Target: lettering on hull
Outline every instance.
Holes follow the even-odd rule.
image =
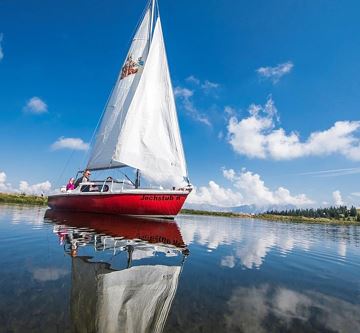
[[[139,199],[141,200],[156,201],[163,201],[176,200],[180,200],[181,198],[181,196],[167,195],[141,195],[143,196]]]

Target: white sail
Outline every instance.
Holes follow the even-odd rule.
[[[92,169],[102,169],[117,166],[122,166],[123,164],[113,159],[114,151],[117,144],[118,136],[120,132],[128,110],[142,74],[143,67],[148,55],[149,48],[151,12],[150,6],[146,11],[142,21],[138,29],[135,34],[127,56],[120,72],[115,86],[110,97],[105,110],[88,163],[87,168]]]
[[[177,117],[175,103],[167,61],[161,25],[159,16],[156,23],[148,57],[144,70],[123,124],[122,130],[119,134],[117,146],[113,156],[113,160],[141,170],[146,174],[153,174],[178,177],[187,177],[186,165]]]
[[[186,164],[177,117],[175,103],[167,61],[160,19],[158,16],[150,47],[148,37],[150,30],[152,16],[151,9],[149,8],[136,34],[128,55],[127,60],[132,54],[132,60],[141,56],[145,63],[143,70],[133,74],[126,72],[129,66],[125,63],[106,109],[87,167],[91,169],[102,169],[115,167],[128,166],[141,170],[144,174],[152,175],[157,179],[168,179],[169,177],[181,179],[187,176]]]

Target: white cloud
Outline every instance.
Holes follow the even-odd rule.
[[[192,84],[198,85],[200,84],[200,80],[193,75],[191,75],[184,80],[190,83],[194,83]]]
[[[193,75],[191,75],[185,79],[185,81],[194,85],[198,86],[203,90],[206,92],[208,92],[211,90],[216,89],[221,85],[218,83],[212,82],[208,80],[202,81]]]
[[[184,108],[191,117],[195,120],[207,125],[207,126],[211,126],[209,119],[196,108],[191,98],[193,96],[194,92],[195,91],[186,88],[180,87],[175,87],[174,92],[175,96],[181,100]]]
[[[5,192],[5,193],[10,191],[11,186],[8,185],[10,184],[6,184],[6,177],[7,179],[5,172],[0,172],[0,192]]]
[[[36,97],[33,97],[29,100],[24,108],[24,111],[29,113],[36,114],[42,114],[47,112],[48,111],[48,107],[46,103],[38,97],[34,96]]]
[[[38,195],[41,194],[45,194],[51,191],[51,183],[48,181],[32,185],[28,185],[30,184],[26,181],[20,181],[19,187],[19,191],[22,193]]]
[[[360,197],[360,192],[355,192],[351,193],[351,195],[355,196]]]
[[[6,175],[5,172],[0,172],[0,184],[3,183],[5,183],[6,179]]]
[[[179,87],[175,87],[174,92],[175,96],[178,97],[186,99],[191,98],[189,97],[193,96],[193,91],[187,88]]]
[[[278,205],[285,205],[289,204],[297,206],[309,205],[314,202],[308,198],[303,194],[293,196],[288,189],[281,187],[273,191],[266,187],[264,182],[258,174],[247,171],[243,171],[238,174],[232,169],[227,170],[223,169],[223,176],[233,183],[234,187],[241,191],[248,205],[249,203],[257,206]]]
[[[230,207],[242,205],[244,201],[243,195],[239,192],[235,192],[231,189],[227,189],[223,188],[213,181],[211,180],[206,188],[205,186],[198,188],[195,187],[190,195],[189,194],[188,202],[194,204],[203,204],[214,205],[224,207]]]
[[[259,76],[264,77],[262,78],[270,79],[274,84],[278,82],[281,78],[283,76],[286,74],[290,73],[292,69],[294,66],[292,62],[288,60],[288,62],[280,64],[274,67],[261,67],[256,70]]]
[[[334,203],[336,206],[340,206],[344,205],[344,202],[342,198],[341,194],[339,190],[337,190],[333,192],[332,195]]]
[[[208,92],[213,89],[217,89],[219,86],[219,84],[217,83],[211,82],[207,80],[205,80],[204,83],[201,84],[201,88],[206,92]]]
[[[67,138],[61,137],[55,142],[51,145],[51,149],[54,150],[64,149],[83,150],[88,150],[89,148],[89,144],[84,142],[82,139],[78,138]]]
[[[227,116],[234,116],[236,114],[236,110],[233,108],[229,106],[225,106],[224,111]]]
[[[311,133],[306,141],[301,142],[299,134],[295,132],[287,134],[283,128],[276,128],[278,117],[277,110],[271,96],[270,96],[264,106],[252,104],[248,109],[250,116],[239,121],[236,116],[231,117],[228,124],[228,140],[235,152],[253,158],[271,158],[277,160],[288,160],[308,156],[324,156],[332,154],[340,154],[351,160],[360,160],[360,138],[354,134],[360,129],[360,121],[338,121],[330,128],[326,130]]]
[[[258,174],[244,170],[237,174],[233,169],[223,169],[223,176],[232,183],[232,188],[223,188],[213,181],[210,181],[208,185],[198,188],[195,187],[193,191],[189,196],[188,203],[192,204],[213,205],[223,207],[231,207],[245,205],[253,205],[260,208],[265,208],[270,206],[283,205],[305,206],[315,203],[304,194],[292,195],[288,189],[280,187],[273,191],[266,187],[264,182]]]
[[[2,45],[3,37],[3,33],[0,33],[0,62],[4,57],[4,55]]]
[[[13,187],[10,183],[6,183],[6,181],[7,177],[5,172],[0,172],[0,192],[11,193],[19,193],[34,194],[38,195],[41,194],[46,194],[50,193],[52,184],[48,181],[47,181],[40,183],[31,185],[26,181],[22,180],[19,184],[19,188],[17,188]]]

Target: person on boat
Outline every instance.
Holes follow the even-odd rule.
[[[89,182],[90,180],[91,173],[90,170],[86,169],[83,173],[82,177],[78,178],[75,183],[75,188],[77,188],[80,184],[81,183]],[[89,192],[90,187],[90,185],[88,190]]]
[[[76,178],[71,177],[69,180],[68,184],[66,186],[66,191],[70,190],[74,190],[75,188],[75,183],[74,185],[75,179]]]

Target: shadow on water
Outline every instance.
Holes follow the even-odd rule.
[[[71,310],[72,332],[162,332],[166,320],[177,289],[179,279],[185,259],[188,252],[176,223],[160,220],[150,220],[134,218],[91,214],[57,212],[49,209],[45,215],[45,222],[54,224],[53,231],[59,237],[59,241],[64,247],[64,251],[71,256]],[[153,259],[160,255],[168,259],[160,263]]]

